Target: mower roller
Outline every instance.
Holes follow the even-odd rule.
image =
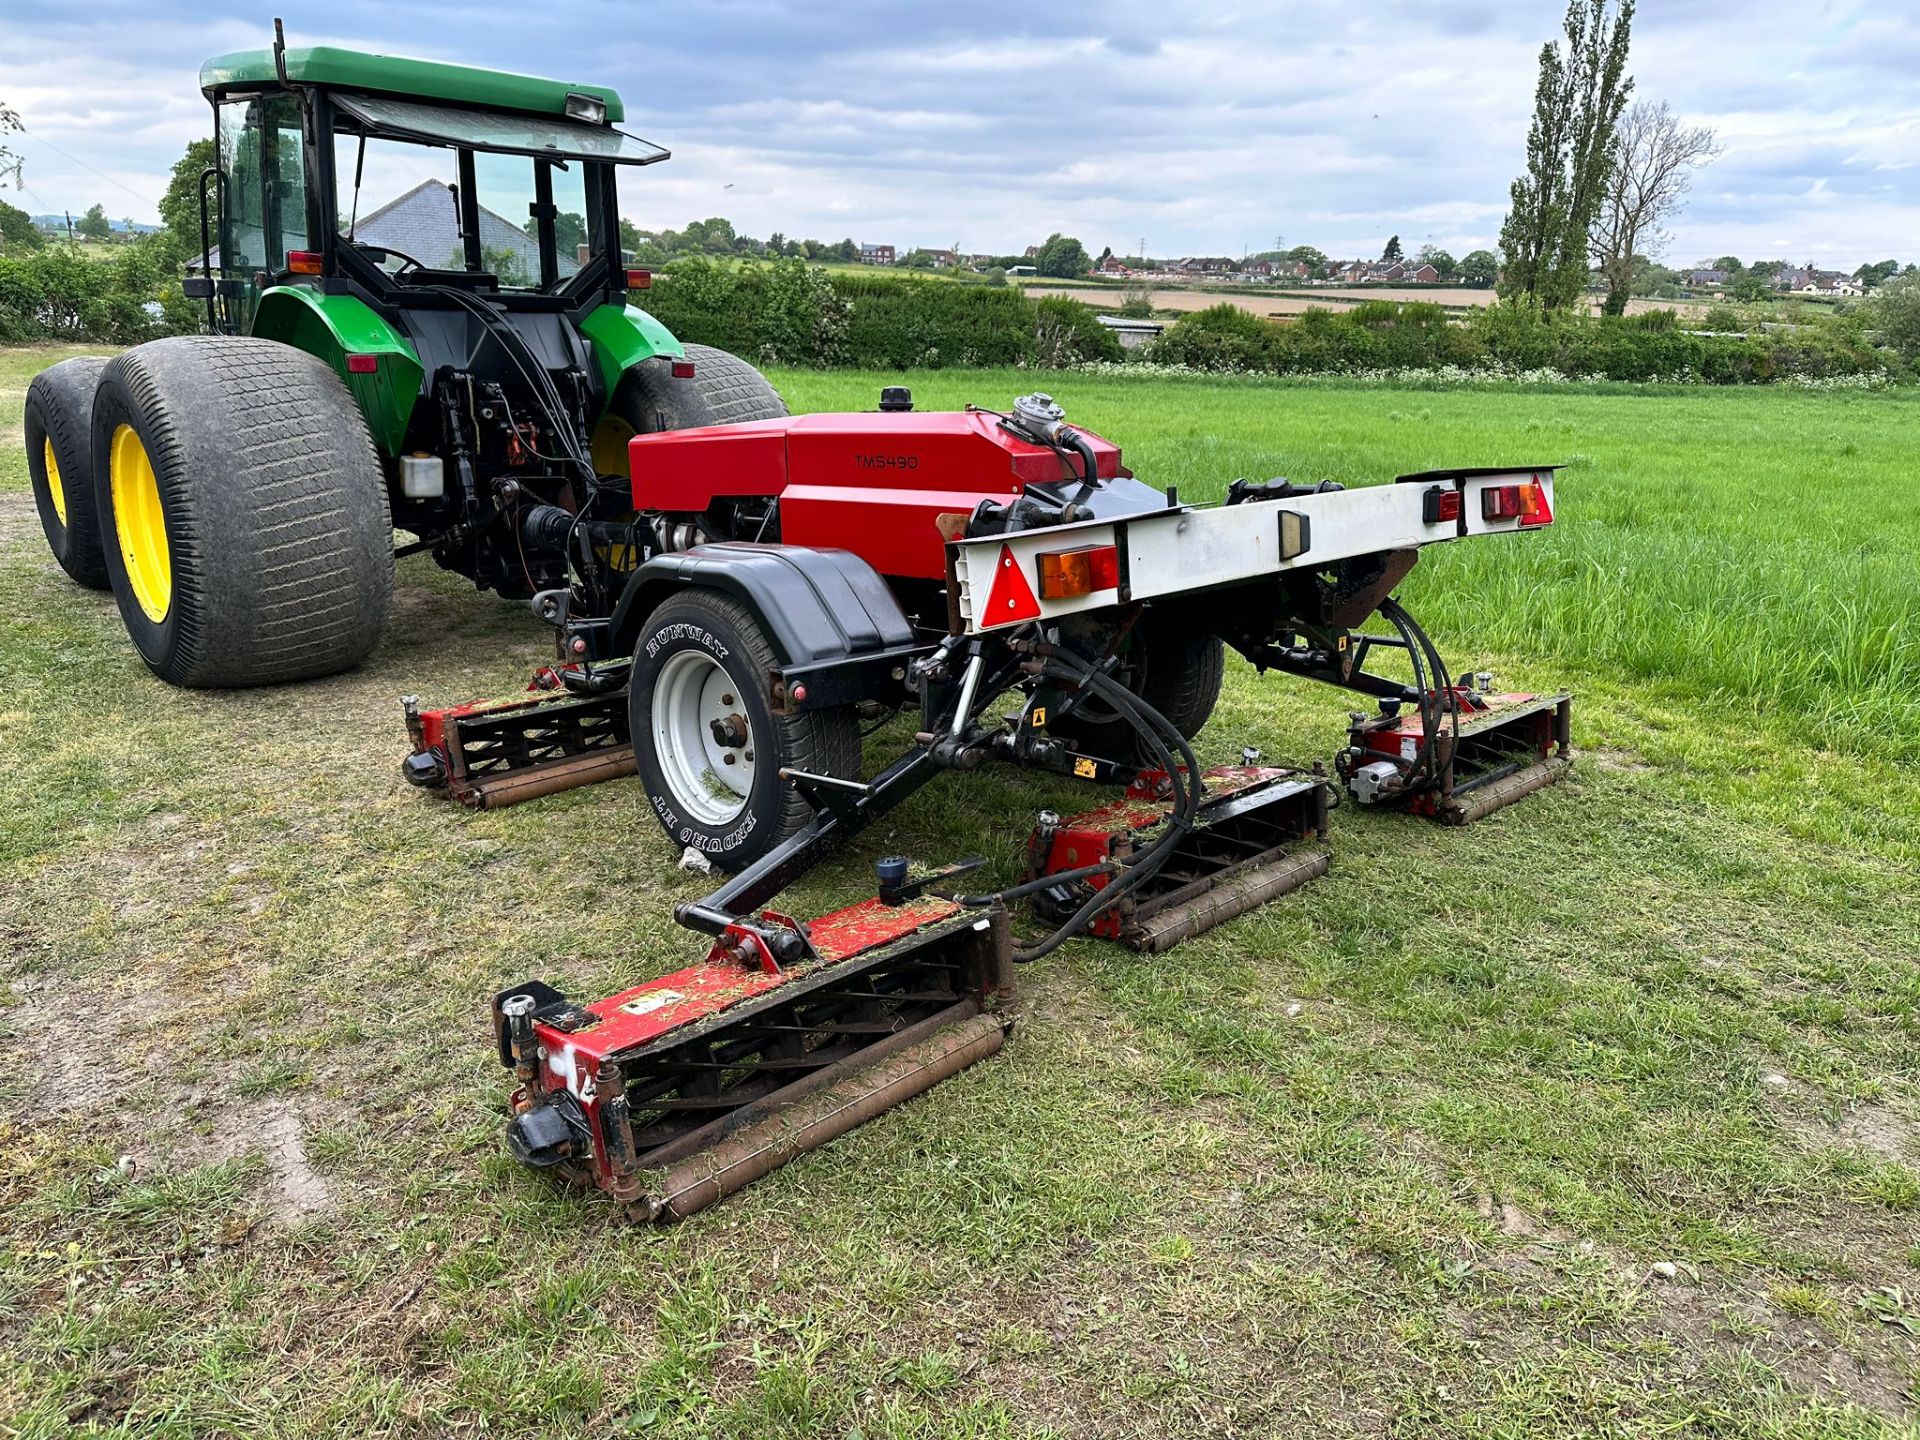
[[[508,1143],[521,1160],[598,1186],[638,1219],[677,1219],[997,1049],[1007,1025],[1015,968],[1084,933],[1155,954],[1289,893],[1327,870],[1327,817],[1337,783],[1354,799],[1465,821],[1564,770],[1568,697],[1494,696],[1481,681],[1456,686],[1430,640],[1392,595],[1425,545],[1471,536],[1526,533],[1552,522],[1553,466],[1432,471],[1361,489],[1236,480],[1219,506],[1196,507],[1135,480],[1109,442],[1071,425],[1047,395],[1022,396],[1008,412],[915,413],[908,392],[890,387],[877,413],[812,415],[635,436],[628,446],[633,520],[577,549],[577,563],[614,551],[639,557],[628,576],[543,592],[533,608],[555,628],[558,659],[534,684],[551,692],[491,705],[408,710],[407,780],[479,804],[501,804],[610,775],[623,745],[668,841],[728,876],[708,897],[676,906],[677,922],[709,938],[701,963],[583,1007],[539,980],[504,989],[493,1004],[500,1057],[516,1074]],[[1080,815],[1038,814],[1021,879],[997,888],[973,882],[978,858],[929,869],[896,855],[877,862],[873,897],[810,922],[769,908],[783,891],[861,830],[940,776],[991,764],[1021,767],[1121,792]],[[1268,765],[1249,747],[1236,765],[1203,769],[1191,744],[1213,711],[1229,646],[1259,668],[1323,681],[1375,698],[1380,717],[1359,717],[1334,769]],[[907,709],[918,719],[891,759],[862,780],[862,741]],[[1024,905],[1039,928],[1018,939],[1010,915]],[[1397,676],[1371,663],[1398,654]]]

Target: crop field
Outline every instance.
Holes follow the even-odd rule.
[[[1158,959],[1078,942],[1024,972],[1020,1023],[1002,1054],[673,1230],[637,1230],[514,1165],[498,1144],[505,1085],[485,1028],[486,997],[530,975],[591,996],[688,963],[696,947],[668,911],[706,886],[679,869],[629,781],[473,815],[403,787],[400,694],[437,702],[512,691],[549,652],[543,625],[410,558],[384,644],[360,671],[284,690],[189,694],[147,676],[106,597],[70,586],[45,552],[28,491],[19,420],[28,377],[65,351],[0,352],[0,1435],[1086,1436],[1843,1437],[1912,1434],[1920,1363],[1920,518],[1920,395],[1769,390],[1474,389],[951,371],[909,377],[921,406],[994,405],[1043,384],[1147,479],[1206,501],[1239,475],[1364,483],[1443,464],[1567,462],[1549,532],[1441,547],[1401,591],[1457,668],[1577,692],[1572,778],[1464,832],[1341,808],[1328,878]],[[878,854],[987,855],[1007,878],[1038,807],[1086,804],[1086,793],[988,771],[938,782],[793,897],[800,914],[860,893]],[[1233,664],[1200,758],[1330,756],[1351,698]],[[891,375],[775,373],[794,409],[869,408]],[[911,739],[900,721],[869,744],[870,766]]]
[[[1189,285],[1152,285],[1148,290],[1149,301],[1157,312],[1188,313],[1227,302],[1253,314],[1269,318],[1296,316],[1312,309],[1344,311],[1369,301],[1434,303],[1456,313],[1493,304],[1493,290],[1462,286],[1365,286],[1294,289],[1196,283]],[[1125,288],[1111,282],[1066,282],[1021,280],[1024,291],[1031,296],[1064,296],[1096,305],[1119,305]],[[1704,314],[1704,307],[1681,302],[1635,298],[1627,303],[1628,314],[1640,314],[1652,310],[1673,309],[1690,318]]]

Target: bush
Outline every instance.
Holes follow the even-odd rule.
[[[67,245],[55,245],[18,258],[0,260],[0,343],[48,340],[133,344],[165,332],[163,323],[144,308],[161,297],[163,285],[179,283],[169,272],[170,253],[144,242],[128,245],[110,261],[92,262]]]
[[[1016,288],[904,277],[832,275],[793,259],[766,264],[693,258],[674,261],[657,280],[647,307],[682,340],[715,345],[757,361],[822,366],[847,365],[885,369],[1040,365],[1057,366],[1122,359],[1120,343],[1082,302],[1066,299],[1030,300]]]
[[[1900,277],[1887,281],[1862,308],[1867,326],[1875,342],[1890,348],[1909,364],[1920,367],[1920,273],[1910,271]]]
[[[1209,308],[1188,314],[1169,327],[1151,346],[1149,358],[1157,363],[1181,365],[1200,370],[1249,371],[1276,369],[1278,326],[1227,302]]]
[[[1035,302],[1035,341],[1034,362],[1044,367],[1057,368],[1097,361],[1117,362],[1124,358],[1124,351],[1117,336],[1098,320],[1096,313],[1084,303],[1068,298],[1043,298]]]

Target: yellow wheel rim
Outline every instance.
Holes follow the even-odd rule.
[[[50,438],[44,441],[44,467],[51,500],[56,515],[63,528],[67,523],[67,509],[62,478]]]
[[[627,446],[637,433],[633,426],[621,418],[609,414],[603,416],[595,427],[591,440],[591,457],[596,473],[602,476],[628,477],[631,473]]]
[[[172,585],[169,545],[155,471],[142,443],[131,425],[121,425],[113,436],[110,455],[110,485],[116,532],[130,587],[143,613],[156,624],[164,620],[170,608]]]

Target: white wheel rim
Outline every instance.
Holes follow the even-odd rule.
[[[756,776],[756,745],[738,686],[715,659],[702,651],[683,651],[672,656],[662,669],[653,694],[652,727],[655,752],[665,783],[678,807],[690,818],[707,825],[724,825],[743,813]]]

